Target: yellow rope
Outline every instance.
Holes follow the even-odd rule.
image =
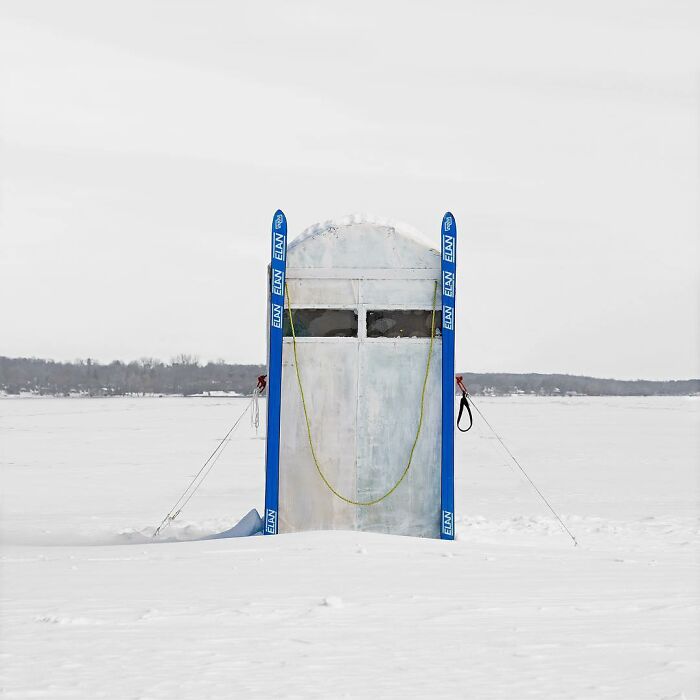
[[[297,381],[299,388],[306,425],[309,446],[315,466],[321,478],[330,491],[337,497],[348,504],[356,506],[371,506],[379,503],[392,494],[400,485],[409,471],[421,430],[424,416],[424,401],[431,363],[435,336],[435,315],[438,284],[436,280],[434,291],[431,321],[431,336],[425,374],[422,387],[420,406],[420,415],[416,435],[411,448],[407,464],[402,474],[393,487],[380,497],[369,501],[356,501],[342,495],[333,487],[324,474],[319,464],[312,441],[311,428],[298,364],[296,336],[288,287],[285,282],[285,289],[288,305],[288,314],[292,333],[294,361]]]

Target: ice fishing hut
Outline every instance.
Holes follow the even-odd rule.
[[[309,228],[287,246],[287,222],[280,210],[273,219],[269,293],[267,454],[264,530],[266,534],[328,529],[357,530],[448,539],[453,539],[454,308],[456,240],[455,221],[449,212],[443,219],[441,252],[414,231],[388,222],[358,216]]]

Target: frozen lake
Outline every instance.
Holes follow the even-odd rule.
[[[700,398],[477,398],[477,402],[576,535],[581,545],[575,549],[479,419],[470,433],[456,437],[456,508],[458,540],[453,543],[350,532],[322,532],[246,539],[152,544],[148,537],[244,407],[245,399],[0,399],[0,490],[1,560],[0,696],[11,698],[136,698],[140,699],[266,697],[283,698],[383,697],[700,699],[700,591],[699,530]],[[253,506],[262,512],[264,443],[245,418],[211,475],[168,534],[183,540],[228,528]]]

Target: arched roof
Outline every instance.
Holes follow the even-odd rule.
[[[287,265],[292,268],[327,268],[380,269],[384,268],[413,269],[434,269],[440,266],[440,254],[438,249],[418,231],[407,225],[380,218],[357,214],[311,226],[288,244]]]

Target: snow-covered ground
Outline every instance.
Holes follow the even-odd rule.
[[[473,432],[457,438],[458,540],[454,543],[348,532],[319,532],[273,537],[152,544],[148,536],[244,406],[245,399],[72,399],[0,401],[0,428],[2,557],[0,561],[0,695],[9,698],[164,699],[248,698],[602,698],[621,699],[700,698],[700,594],[699,529],[700,400],[696,398],[520,398],[482,398],[478,403],[576,534],[581,545],[575,549],[478,419]],[[225,529],[254,506],[262,509],[264,443],[245,420],[208,480],[168,534],[181,540]]]

